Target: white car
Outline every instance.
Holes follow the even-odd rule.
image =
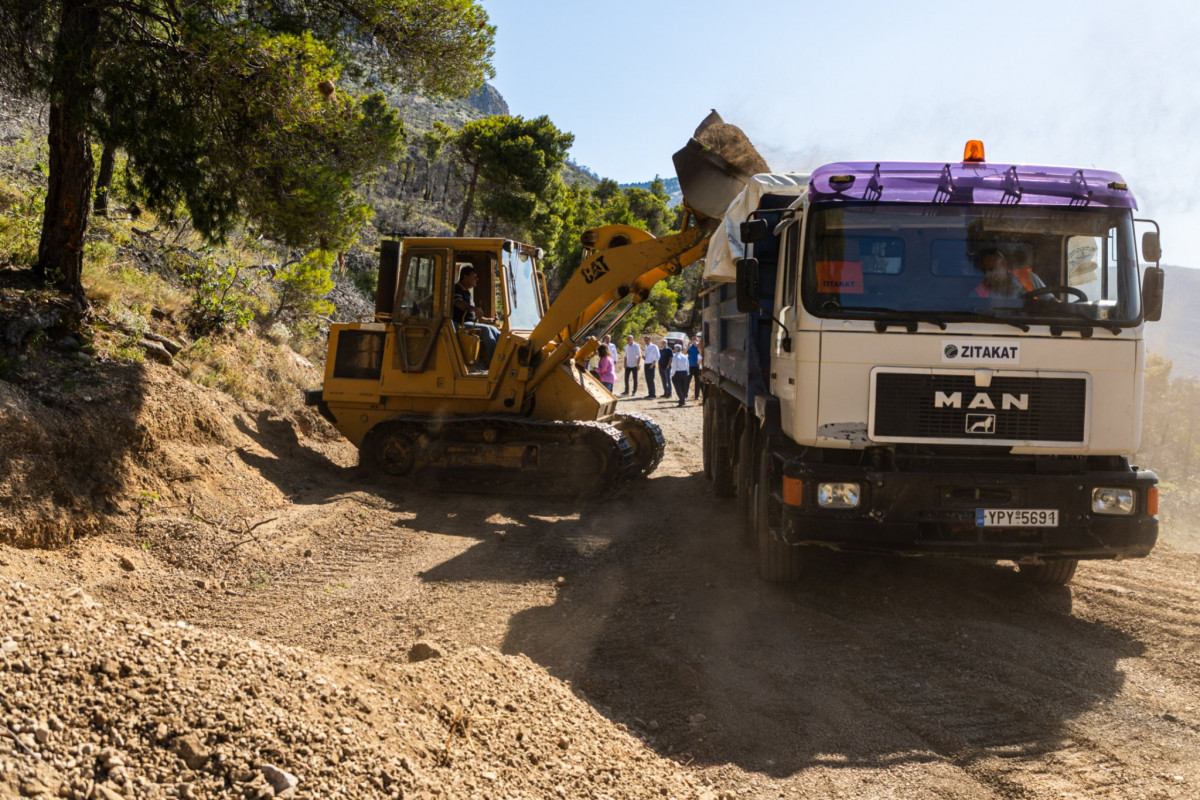
[[[690,339],[691,338],[688,334],[681,332],[668,332],[664,337],[667,341],[669,346],[673,349],[676,344],[681,345],[685,351],[689,345]]]

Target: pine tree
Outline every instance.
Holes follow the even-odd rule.
[[[491,75],[494,29],[474,0],[190,0],[186,4],[168,0],[0,0],[0,77],[49,102],[49,177],[36,275],[86,305],[81,282],[83,240],[93,199],[92,142],[127,150],[131,173],[153,207],[184,206],[201,234],[218,242],[242,216],[254,220],[289,244],[343,238],[365,214],[354,185],[372,170],[395,161],[402,136],[399,121],[379,96],[355,98],[337,85],[343,73],[356,80],[374,79],[428,92],[464,95]]]

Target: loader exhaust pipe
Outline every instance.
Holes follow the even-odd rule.
[[[379,246],[380,258],[377,287],[375,302],[375,319],[390,318],[394,311],[396,290],[398,286],[401,242],[397,240],[383,240]]]

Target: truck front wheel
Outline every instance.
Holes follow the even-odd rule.
[[[781,503],[775,496],[781,493],[781,480],[768,442],[764,444],[759,455],[757,477],[754,484],[755,498],[755,520],[758,549],[758,561],[760,578],[769,582],[794,582],[800,578],[804,568],[804,555],[800,548],[786,544],[776,535],[782,523]]]
[[[1072,580],[1079,563],[1077,559],[1064,559],[1032,564],[1018,564],[1021,577],[1032,583],[1046,585],[1066,585]]]

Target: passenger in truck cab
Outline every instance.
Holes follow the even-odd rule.
[[[1016,298],[1026,293],[1047,286],[1030,267],[1010,268],[1006,258],[999,248],[990,247],[980,250],[976,255],[975,266],[983,274],[983,280],[973,290],[973,295],[984,298],[996,297],[1009,298]]]

